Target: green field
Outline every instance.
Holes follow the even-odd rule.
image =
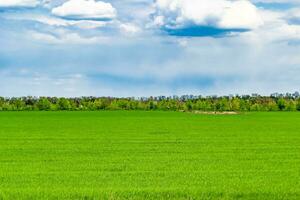
[[[106,112],[0,112],[0,199],[154,199],[279,199],[300,199],[300,113],[293,112],[287,113],[251,113],[236,115],[199,115],[187,113],[167,112],[110,111]]]

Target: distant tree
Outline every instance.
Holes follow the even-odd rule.
[[[244,98],[240,100],[240,111],[250,111],[250,106],[251,108],[250,104],[250,101],[247,99]]]
[[[5,99],[2,97],[0,97],[0,111],[4,110],[3,109],[3,106],[5,102]]]
[[[231,104],[231,108],[229,108],[233,111],[240,111],[240,99],[238,98],[233,98],[231,101],[230,106]]]
[[[189,100],[185,103],[186,105],[187,110],[190,110],[188,111],[193,110],[193,102],[190,100]]]
[[[297,108],[297,103],[296,102],[292,100],[288,100],[286,103],[286,107],[285,110],[288,111],[296,111],[297,110],[296,106]]]
[[[5,111],[12,111],[13,110],[13,106],[8,102],[4,102],[2,105],[2,110]]]
[[[51,103],[47,98],[43,97],[42,97],[38,100],[37,105],[37,106],[39,110],[43,110],[45,111],[50,110],[51,106]]]
[[[115,100],[111,101],[108,107],[109,110],[119,110],[120,109],[119,106],[118,102],[115,98]]]
[[[300,111],[300,97],[297,102],[296,109],[298,111]]]
[[[229,99],[225,98],[223,98],[219,100],[219,110],[217,111],[229,111],[230,110]]]
[[[76,98],[77,99],[69,99],[70,107],[70,109],[75,111],[76,110],[80,110],[81,106],[80,105],[80,100]]]
[[[171,99],[169,100],[168,101],[168,106],[169,110],[175,111],[178,110],[179,105],[176,100],[172,99]],[[194,107],[194,103],[192,102],[193,107],[192,105],[193,109]]]
[[[71,108],[70,102],[65,98],[59,98],[58,103],[58,109],[61,110],[70,110]]]
[[[50,111],[58,111],[59,109],[58,105],[56,104],[51,104],[50,109]]]
[[[258,104],[256,103],[250,106],[250,111],[260,111],[261,110],[261,106]]]
[[[148,103],[148,106],[149,110],[155,110],[157,107],[157,102],[156,102],[152,100],[151,99]]]
[[[11,100],[10,99],[11,109],[16,111],[21,110],[25,110],[26,105],[24,101],[20,98],[13,98]]]
[[[207,97],[185,95],[181,97],[157,97],[143,98],[139,100],[132,98],[119,98],[103,97],[99,98],[93,97],[69,98],[43,97],[38,98],[34,97],[8,98],[0,97],[0,111],[10,111],[14,110],[18,111],[25,110],[49,110],[53,111],[58,110],[124,110],[169,110],[176,111],[183,110],[190,111],[194,110],[209,111],[290,111],[300,111],[300,99],[289,94],[284,95],[266,97],[260,96],[238,96],[234,97],[230,96],[219,97],[215,96]]]
[[[120,109],[124,110],[128,110],[129,108],[130,107],[127,99],[120,99],[118,100],[117,101],[117,107]]]
[[[135,100],[133,100],[129,102],[130,111],[131,110],[137,110],[138,108],[138,106],[139,102]]]
[[[279,100],[278,98],[277,105],[278,107],[280,111],[281,111],[285,110],[286,106],[286,103],[285,99],[281,98]]]
[[[93,102],[93,106],[95,110],[103,110],[105,107],[103,101],[101,99],[97,99]]]
[[[267,110],[270,111],[278,111],[278,107],[275,101],[273,100],[272,100],[268,102],[267,106]]]

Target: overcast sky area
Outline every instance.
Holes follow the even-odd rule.
[[[258,93],[267,95],[274,92],[292,92],[300,90],[300,0],[141,0],[0,0],[0,96],[114,96],[118,97],[137,96],[180,95],[186,94],[203,95],[251,94]]]

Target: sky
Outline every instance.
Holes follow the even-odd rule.
[[[198,95],[218,95],[259,93],[265,95],[275,92],[285,93],[300,91],[300,0],[102,0],[0,0],[0,96],[64,96],[68,97],[89,96],[114,96],[119,97],[173,95],[193,94]]]

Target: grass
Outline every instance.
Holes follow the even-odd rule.
[[[0,112],[0,199],[146,199],[273,199],[300,199],[300,113],[250,113],[238,115],[200,115],[187,113],[161,112],[115,111],[117,112]]]

